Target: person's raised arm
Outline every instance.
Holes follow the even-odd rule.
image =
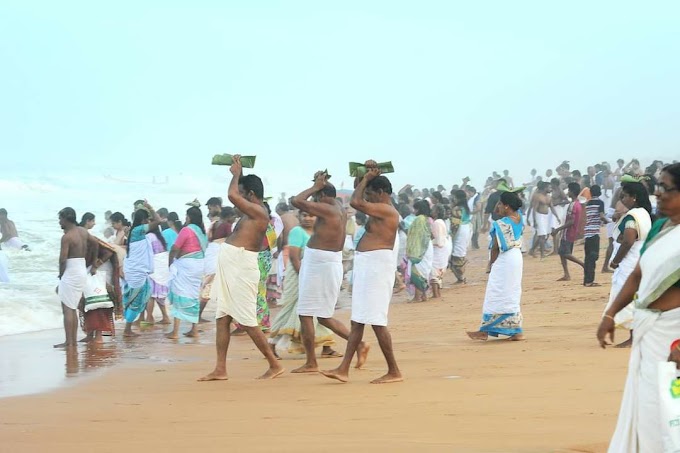
[[[251,202],[241,195],[238,188],[239,186],[239,180],[242,175],[242,165],[240,159],[240,155],[233,155],[233,162],[230,168],[230,172],[232,173],[232,179],[229,186],[228,193],[228,198],[239,211],[250,218],[268,222],[269,218],[267,212],[261,204]]]
[[[351,207],[372,217],[380,219],[384,219],[394,214],[394,209],[391,204],[381,203],[375,203],[367,202],[364,198],[366,188],[369,182],[379,176],[381,172],[376,166],[368,169],[366,174],[359,183],[352,195],[350,202]]]
[[[323,172],[320,171],[315,173],[314,178],[314,184],[310,187],[292,198],[291,203],[294,207],[301,211],[311,214],[318,217],[327,217],[334,214],[334,206],[323,203],[319,203],[307,200],[312,196],[317,193],[325,187],[327,175]]]
[[[59,276],[60,280],[65,272],[66,267],[66,263],[68,259],[70,243],[66,235],[64,235],[61,240],[61,244],[59,262]]]
[[[147,209],[149,213],[149,218],[148,231],[153,230],[159,227],[162,221],[151,205],[145,200],[143,204]]]

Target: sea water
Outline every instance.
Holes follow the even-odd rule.
[[[135,179],[116,178],[105,175],[92,175],[88,177],[59,178],[40,176],[16,178],[4,177],[0,179],[0,207],[7,209],[9,219],[15,222],[21,240],[30,246],[30,251],[4,250],[0,252],[5,255],[9,263],[10,283],[0,283],[0,336],[58,328],[62,326],[61,304],[55,291],[58,281],[60,241],[63,234],[58,222],[58,211],[67,206],[74,208],[79,219],[87,211],[95,214],[97,224],[93,230],[94,234],[103,238],[105,210],[120,211],[130,220],[134,201],[145,198],[157,209],[164,207],[171,211],[176,211],[182,221],[187,208],[186,204],[197,198],[204,204],[212,196],[220,196],[226,201],[228,182],[227,176],[199,178],[182,175],[173,175],[166,177],[139,177]],[[202,207],[203,213],[207,213],[206,207]]]

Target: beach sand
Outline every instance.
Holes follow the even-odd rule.
[[[594,334],[608,295],[611,274],[596,275],[603,288],[585,288],[578,282],[583,274],[571,265],[574,282],[557,283],[561,270],[557,256],[543,261],[525,257],[523,308],[526,342],[491,340],[485,343],[469,340],[464,331],[478,328],[484,294],[486,251],[471,251],[467,285],[445,290],[443,300],[408,305],[403,294],[396,298],[389,315],[396,356],[406,380],[402,384],[372,385],[368,382],[387,370],[372,331],[366,333],[373,347],[365,370],[351,372],[351,383],[341,384],[318,375],[286,375],[273,381],[253,380],[265,370],[266,363],[247,337],[232,338],[228,382],[198,383],[196,379],[212,370],[214,359],[214,323],[207,326],[200,342],[182,340],[180,345],[160,340],[162,331],[156,327],[132,344],[121,339],[100,349],[81,346],[79,354],[68,361],[55,364],[53,360],[43,362],[45,376],[64,373],[64,362],[68,376],[87,375],[87,379],[67,379],[58,389],[36,394],[3,398],[0,404],[0,435],[3,451],[21,452],[128,451],[246,451],[251,452],[298,451],[603,452],[614,429],[626,373],[629,350],[599,349]],[[283,365],[290,370],[304,363],[302,358],[284,355]],[[323,369],[335,368],[340,359],[320,360]],[[41,367],[35,366],[20,369],[38,379]],[[14,337],[12,350],[22,350],[21,337]],[[349,310],[338,310],[338,318],[348,322]],[[336,350],[344,351],[345,342],[338,339]],[[39,346],[52,348],[47,340]],[[2,339],[0,349],[11,340]],[[2,360],[3,368],[13,361]]]

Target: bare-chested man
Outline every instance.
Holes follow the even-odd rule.
[[[19,239],[17,230],[14,222],[8,219],[8,214],[6,209],[0,207],[0,248],[6,248],[29,251],[29,247]]]
[[[340,322],[334,319],[333,316],[343,279],[342,251],[344,246],[347,215],[343,206],[336,198],[336,188],[327,181],[326,172],[317,172],[314,177],[314,185],[293,198],[292,203],[297,209],[317,217],[313,233],[306,247],[302,261],[299,276],[299,295],[297,311],[301,321],[301,334],[307,360],[304,365],[292,371],[294,373],[315,373],[319,371],[316,357],[314,340],[315,336],[314,317],[318,319],[319,324],[323,325],[345,340],[349,339],[349,330]],[[358,357],[356,367],[361,368],[365,362],[369,347],[361,341],[356,348]],[[308,201],[311,196],[314,201]]]
[[[399,215],[391,202],[392,187],[390,181],[381,174],[374,161],[366,161],[367,174],[358,182],[350,203],[353,208],[369,216],[366,231],[358,244],[355,257],[352,299],[351,331],[345,355],[339,367],[333,370],[321,372],[325,376],[343,382],[349,381],[349,370],[352,357],[360,345],[363,337],[364,327],[367,323],[372,326],[388,366],[387,374],[371,382],[376,384],[398,382],[403,380],[394,356],[391,337],[387,327],[387,316],[395,278],[396,261],[399,246],[397,233],[399,222]]]
[[[536,234],[536,239],[531,249],[530,254],[534,258],[537,246],[541,253],[541,258],[545,258],[545,249],[546,241],[552,230],[550,222],[550,212],[558,220],[557,214],[552,204],[551,197],[552,189],[549,183],[541,181],[537,184],[537,189],[532,198],[530,208],[527,213],[527,217],[533,220],[533,224]]]
[[[551,190],[551,199],[553,207],[558,216],[557,220],[554,216],[550,215],[551,225],[551,230],[553,231],[561,226],[565,220],[568,207],[570,203],[569,199],[562,188],[561,182],[559,178],[554,178],[550,180]],[[558,234],[554,236],[554,240],[553,255],[558,253],[558,246],[562,235],[560,231]]]
[[[255,175],[243,176],[240,155],[235,155],[231,168],[232,178],[228,192],[229,199],[240,212],[241,217],[234,231],[220,247],[216,273],[212,291],[213,298],[217,300],[216,322],[217,326],[216,337],[217,356],[215,369],[209,374],[199,379],[199,381],[227,380],[226,358],[230,339],[230,325],[232,321],[238,322],[268,361],[269,369],[258,379],[273,379],[284,372],[273,353],[264,334],[258,325],[257,316],[257,294],[260,275],[258,263],[258,253],[262,245],[270,218],[263,202],[263,185],[261,179]]]
[[[57,292],[61,301],[64,321],[65,342],[54,346],[56,348],[64,347],[71,348],[76,346],[77,342],[78,317],[76,310],[83,296],[83,292],[87,277],[86,258],[91,258],[87,261],[94,261],[98,252],[98,243],[95,237],[89,234],[85,228],[78,226],[75,212],[71,207],[66,207],[59,212],[59,223],[64,233],[62,237],[59,261],[59,277],[60,281]]]

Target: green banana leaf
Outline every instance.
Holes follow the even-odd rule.
[[[212,161],[212,165],[218,165],[229,166],[233,164],[233,156],[230,154],[222,154],[213,156]],[[254,168],[256,156],[241,156],[241,163],[243,168]]]
[[[366,168],[364,164],[353,162],[349,162],[350,176],[353,177],[363,177],[367,172]],[[378,167],[382,173],[394,173],[394,168],[390,160],[389,162],[378,163]]]

